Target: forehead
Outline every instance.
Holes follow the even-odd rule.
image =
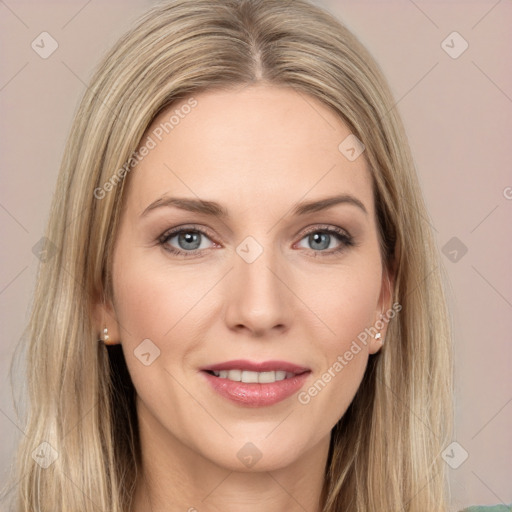
[[[230,90],[213,90],[200,93],[174,104],[162,112],[153,122],[142,139],[140,149],[145,145],[151,148],[131,172],[128,201],[140,213],[148,203],[165,194],[213,200],[227,205],[228,209],[257,208],[259,203],[267,211],[270,203],[277,216],[277,210],[304,199],[310,199],[338,193],[349,193],[355,195],[364,202],[369,212],[373,212],[372,184],[364,154],[351,162],[339,147],[351,134],[350,129],[335,112],[314,97],[287,87],[259,85]]]

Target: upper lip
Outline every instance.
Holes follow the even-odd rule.
[[[255,362],[247,360],[232,360],[206,366],[200,369],[204,371],[211,371],[232,370],[237,369],[258,372],[266,372],[283,370],[284,371],[296,374],[300,374],[309,371],[309,368],[305,367],[285,361],[273,360],[259,362]]]

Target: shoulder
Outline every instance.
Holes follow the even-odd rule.
[[[485,506],[472,506],[461,511],[462,512],[512,512],[512,504],[508,505]]]

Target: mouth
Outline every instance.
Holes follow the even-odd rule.
[[[309,368],[282,361],[255,362],[244,360],[236,360],[217,364],[201,368],[201,372],[214,390],[222,396],[239,405],[253,407],[259,407],[272,405],[285,399],[297,392],[303,386],[311,372]]]

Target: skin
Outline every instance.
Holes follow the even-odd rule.
[[[345,412],[361,382],[369,356],[380,350],[381,342],[372,338],[334,378],[305,405],[295,395],[269,407],[250,408],[232,403],[212,390],[198,368],[232,359],[283,360],[311,368],[304,390],[310,387],[346,351],[361,332],[373,325],[390,306],[390,296],[380,254],[371,179],[364,154],[351,163],[337,148],[351,131],[332,111],[317,100],[287,88],[259,85],[224,91],[210,91],[195,95],[198,105],[131,171],[113,261],[113,302],[97,306],[97,331],[108,325],[111,342],[121,343],[136,391],[144,470],[135,495],[133,511],[205,511],[242,512],[297,510],[318,511],[331,430]],[[185,257],[171,254],[157,239],[171,228],[191,224],[209,233],[201,236],[200,255]],[[162,196],[199,198],[219,202],[230,214],[225,220],[164,205],[140,216],[149,205]],[[346,193],[361,201],[368,213],[348,202],[301,216],[290,213],[295,203],[320,199]],[[133,353],[143,339],[149,339],[160,349],[160,356],[146,367]],[[263,253],[250,264],[235,251],[248,235],[261,245]],[[333,234],[316,243],[309,235],[325,233],[325,228],[337,227],[352,235],[355,245],[347,246]],[[250,441],[262,456],[250,469],[236,455]],[[187,252],[187,242],[173,235],[165,244]],[[156,119],[144,139],[181,104],[177,104]],[[304,229],[317,226],[310,234]]]

